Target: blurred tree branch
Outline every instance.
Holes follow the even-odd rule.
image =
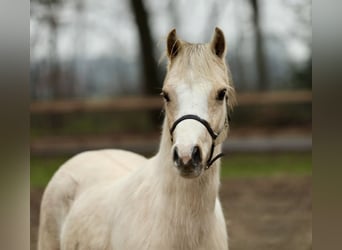
[[[267,68],[265,52],[263,41],[262,32],[260,22],[260,4],[258,0],[249,0],[251,6],[253,11],[253,22],[255,34],[255,47],[256,63],[258,79],[258,89],[261,91],[267,90],[269,86],[268,85],[267,72]]]
[[[303,63],[302,67],[298,68],[299,67],[293,67],[293,72],[294,76],[293,77],[294,87],[301,88],[307,88],[312,89],[312,54],[311,50],[312,44],[312,27],[311,4],[311,0],[304,0],[296,2],[291,2],[283,0],[284,6],[290,9],[294,15],[296,20],[297,25],[298,29],[290,30],[288,35],[293,39],[294,38],[301,40],[304,43],[310,48],[310,53],[306,62]]]
[[[219,21],[222,15],[223,11],[226,7],[229,2],[229,0],[215,0],[217,1],[212,1],[212,3],[211,8],[207,8],[211,10],[208,15],[207,22],[207,24],[204,30],[204,33],[202,34],[206,35],[208,34],[212,35],[213,31],[218,24]]]
[[[53,99],[58,99],[63,97],[63,93],[62,89],[60,85],[60,67],[58,59],[58,47],[59,25],[60,26],[58,13],[60,8],[63,4],[63,0],[31,0],[40,4],[46,8],[46,11],[38,20],[47,24],[49,28],[49,37],[48,39],[49,43],[48,47],[49,61],[48,84],[50,85],[51,94]]]
[[[49,39],[48,37],[49,44],[48,46],[49,62],[48,64],[49,68],[47,76],[47,84],[49,85],[52,99],[60,99],[64,97],[63,87],[61,83],[61,70],[60,63],[58,57],[58,49],[59,27],[61,24],[59,18],[59,12],[64,3],[64,0],[32,0],[42,5],[45,9],[45,13],[38,19],[39,21],[47,24],[49,28]],[[53,130],[57,130],[61,128],[63,124],[63,120],[61,117],[51,114],[50,117],[50,125]]]
[[[130,0],[132,10],[134,14],[138,30],[139,35],[141,52],[143,68],[143,91],[145,95],[153,95],[158,94],[161,88],[161,81],[159,81],[158,69],[157,68],[157,63],[154,56],[153,40],[149,24],[148,23],[148,14],[142,0]],[[159,126],[160,122],[160,112],[151,111],[150,113],[151,121],[154,126]]]
[[[137,26],[139,35],[141,50],[143,69],[143,88],[144,94],[149,95],[157,94],[161,87],[159,79],[157,67],[157,63],[154,56],[153,40],[149,24],[148,23],[148,14],[144,5],[141,0],[130,0],[131,5]]]

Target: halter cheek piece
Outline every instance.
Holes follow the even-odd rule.
[[[170,129],[171,141],[173,141],[173,133],[177,125],[181,122],[188,119],[196,120],[206,127],[206,128],[208,132],[212,138],[212,142],[211,149],[208,160],[207,159],[205,170],[209,169],[210,167],[216,160],[224,155],[225,154],[221,153],[217,155],[213,158],[213,154],[215,146],[215,142],[218,137],[223,130],[228,128],[228,123],[227,119],[226,119],[224,128],[218,133],[214,132],[209,123],[205,120],[195,115],[189,114],[190,115],[185,115],[181,117],[175,121]]]

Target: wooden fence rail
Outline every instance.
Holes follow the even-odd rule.
[[[88,112],[111,111],[153,110],[159,110],[162,106],[162,99],[159,97],[152,96],[154,97],[122,97],[109,100],[72,100],[50,101],[36,101],[31,103],[30,110],[32,114],[37,114],[58,113],[62,114],[78,112]],[[312,91],[279,91],[277,92],[271,92],[241,93],[237,95],[238,105],[240,106],[272,104],[279,104],[284,103],[288,104],[293,103],[312,103]]]

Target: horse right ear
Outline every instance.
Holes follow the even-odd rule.
[[[211,43],[211,47],[214,54],[218,56],[219,58],[223,59],[225,55],[226,51],[226,47],[224,34],[220,28],[216,27],[215,30]]]
[[[178,38],[177,37],[176,33],[176,29],[172,29],[169,33],[167,39],[167,54],[170,60],[176,57],[180,49],[181,45],[181,44]]]

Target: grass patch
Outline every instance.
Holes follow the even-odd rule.
[[[279,153],[275,154],[257,153],[255,154],[235,154],[229,155],[223,158],[221,172],[222,177],[227,178],[257,177],[264,176],[277,176],[288,175],[295,176],[312,175],[312,162],[311,153]],[[44,187],[51,178],[54,173],[70,156],[48,157],[43,157],[33,156],[31,159],[31,173],[30,177],[31,181],[31,187]]]
[[[235,154],[227,156],[222,160],[222,164],[221,173],[222,177],[250,177],[269,176],[292,175],[312,175],[312,158],[311,151],[307,153],[282,153],[268,154],[264,153],[244,154]]]
[[[35,156],[30,158],[30,177],[31,187],[42,187],[46,186],[48,182],[51,178],[55,172],[69,157],[64,156],[58,157],[39,157]]]
[[[140,133],[152,131],[156,129],[150,120],[150,113],[146,112],[126,112],[123,111],[110,113],[106,112],[92,113],[52,114],[54,115],[36,114],[31,115],[31,128],[30,132],[31,138],[38,138],[43,136],[72,135],[106,134],[117,133],[124,131],[128,132],[132,131],[136,133]],[[160,112],[156,112],[157,117],[160,117]],[[159,124],[162,123],[161,117]]]

